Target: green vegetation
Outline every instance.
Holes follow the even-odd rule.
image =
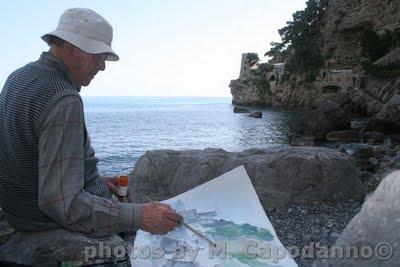
[[[319,42],[321,34],[320,29],[320,22],[329,0],[308,0],[306,3],[306,8],[302,11],[298,11],[293,14],[293,21],[288,21],[286,26],[278,30],[281,37],[281,43],[271,43],[272,48],[264,54],[266,55],[278,58],[287,59],[285,70],[286,74],[285,78],[289,79],[292,74],[304,74],[306,82],[311,82],[315,80],[319,70],[324,64],[324,58],[321,53]]]
[[[244,82],[249,83],[254,86],[257,90],[258,94],[260,97],[264,97],[272,94],[270,90],[270,85],[267,79],[266,72],[267,74],[268,67],[264,67],[264,69],[260,68],[249,71],[251,75],[247,78],[249,79],[244,81]]]
[[[257,53],[248,53],[246,57],[245,63],[257,62],[259,61],[259,57],[258,57]]]
[[[261,63],[259,66],[260,69],[263,73],[272,72],[274,68],[274,65],[272,64],[265,63]]]
[[[382,77],[394,75],[398,75],[398,70],[400,70],[400,64],[395,64],[389,65],[384,67],[373,65],[375,61],[389,53],[392,47],[396,37],[395,37],[393,32],[387,31],[382,34],[378,34],[378,33],[371,29],[365,29],[361,37],[362,55],[363,56],[362,67],[366,72],[375,76],[382,76]]]
[[[371,63],[377,60],[388,53],[391,48],[393,40],[393,36],[391,32],[387,30],[383,35],[378,35],[378,33],[371,29],[366,29],[363,33],[361,38],[362,52],[362,56],[367,58]]]

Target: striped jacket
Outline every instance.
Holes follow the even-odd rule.
[[[105,235],[120,232],[134,231],[138,228],[140,219],[140,206],[127,203],[120,203],[111,199],[107,188],[98,174],[97,165],[98,160],[91,146],[84,119],[83,106],[78,87],[74,83],[65,64],[58,60],[50,53],[44,52],[38,61],[30,63],[12,73],[8,78],[0,95],[0,204],[10,224],[19,231],[38,231],[60,227],[93,235]]]

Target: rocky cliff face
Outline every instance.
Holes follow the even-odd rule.
[[[354,108],[354,112],[369,116],[376,115],[380,109],[392,96],[400,93],[400,75],[388,77],[377,77],[365,74],[361,69],[362,55],[361,36],[366,28],[372,29],[378,33],[389,31],[396,36],[393,49],[400,46],[400,1],[396,0],[330,0],[321,21],[321,34],[320,39],[322,55],[326,58],[325,69],[321,69],[321,73],[316,82],[307,84],[300,76],[285,82],[280,82],[272,93],[269,104],[287,109],[302,108],[308,109],[313,107],[323,99],[333,100],[346,94],[351,100]],[[350,85],[342,86],[343,77],[329,77],[324,76],[325,70],[332,72],[341,70],[347,73],[351,73],[349,77]],[[241,93],[241,102],[246,102],[247,96],[252,91],[242,84]],[[250,102],[258,102],[253,97]],[[398,56],[396,64],[400,64]]]
[[[361,54],[361,37],[364,29],[368,28],[380,33],[387,31],[393,32],[397,39],[400,34],[400,1],[392,0],[331,0],[328,5],[325,15],[321,23],[322,27],[321,34],[322,51],[329,58],[326,62],[327,67],[334,69],[351,69],[358,78],[358,82],[354,88],[349,91],[355,108],[357,112],[368,116],[372,116],[379,112],[380,108],[394,96],[400,92],[400,76],[382,77],[378,77],[364,74],[361,68],[362,55]],[[392,46],[399,46],[399,40]]]
[[[361,48],[361,37],[362,33],[365,28],[371,28],[378,32],[383,32],[387,30],[394,32],[400,32],[400,1],[394,0],[330,0],[323,19],[321,23],[322,27],[321,34],[322,50],[324,54],[330,56],[327,62],[328,67],[335,69],[351,69],[360,70]]]
[[[241,68],[239,78],[230,82],[231,93],[233,97],[232,103],[236,105],[247,106],[265,106],[271,104],[271,94],[266,74],[267,70],[265,66],[258,63],[259,59],[257,54],[253,53],[243,53],[242,56]]]

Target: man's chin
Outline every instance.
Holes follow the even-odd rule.
[[[89,80],[87,80],[82,83],[82,86],[86,87],[87,86],[91,83],[91,79]]]

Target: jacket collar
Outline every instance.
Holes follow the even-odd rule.
[[[50,52],[43,52],[40,57],[38,61],[52,69],[54,69],[65,75],[72,84],[75,89],[80,93],[80,89],[76,84],[72,78],[72,76],[67,66],[62,61],[58,59]]]

